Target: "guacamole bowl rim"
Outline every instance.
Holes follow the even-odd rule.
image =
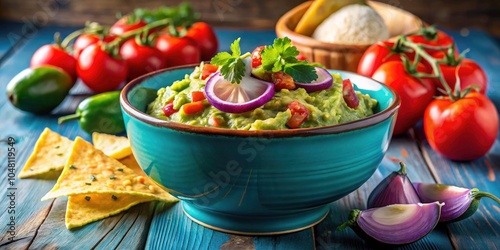
[[[122,110],[132,117],[140,121],[156,127],[162,127],[184,132],[202,134],[223,136],[246,137],[278,138],[297,137],[310,136],[326,134],[334,134],[357,130],[377,124],[391,118],[398,111],[400,104],[400,98],[394,89],[380,82],[365,76],[360,75],[354,72],[342,70],[328,69],[328,71],[354,75],[367,81],[378,84],[387,89],[391,93],[392,103],[386,108],[366,117],[356,120],[339,124],[315,127],[278,130],[241,130],[225,128],[206,127],[202,126],[190,125],[172,121],[163,120],[148,114],[133,106],[129,100],[128,95],[135,87],[139,86],[148,79],[170,71],[181,70],[192,68],[193,69],[200,64],[186,65],[171,67],[154,71],[136,78],[127,83],[123,88],[120,94],[120,103]],[[169,85],[166,83],[164,87]]]

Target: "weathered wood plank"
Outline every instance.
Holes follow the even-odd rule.
[[[14,50],[15,47],[22,43],[23,35],[22,31],[27,28],[21,22],[2,21],[0,28],[0,66],[5,56],[8,56],[8,53]]]

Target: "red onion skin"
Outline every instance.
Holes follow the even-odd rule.
[[[400,163],[401,169],[392,173],[381,181],[370,194],[367,203],[367,208],[383,207],[388,205],[397,204],[416,204],[421,202],[414,187],[411,182],[406,173],[406,167],[404,163]]]
[[[356,223],[353,223],[348,225],[362,238],[366,240],[389,245],[400,245],[412,243],[424,237],[434,229],[439,220],[442,204],[437,202],[422,204],[404,204],[392,205],[384,207],[368,209],[363,211],[355,210],[352,211],[350,217],[355,216],[354,218],[349,218]],[[375,212],[380,209],[385,209],[396,206],[402,209],[415,209],[416,205],[417,212],[412,217],[400,222],[396,224],[386,225],[382,224],[373,217]]]
[[[422,202],[439,201],[447,204],[442,208],[442,212],[440,222],[452,222],[467,218],[477,210],[480,198],[476,200],[473,194],[473,189],[468,189],[464,188],[458,192],[450,191],[450,188],[457,188],[455,187],[438,184],[413,183],[414,186]]]

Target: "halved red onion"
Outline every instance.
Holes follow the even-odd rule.
[[[440,201],[447,204],[443,207],[440,222],[455,222],[469,217],[477,211],[481,198],[486,197],[490,198],[500,204],[500,199],[489,193],[480,191],[476,188],[471,189],[459,187],[440,184],[413,183],[414,187],[422,202]]]
[[[414,204],[399,204],[376,208],[369,209],[362,211],[356,209],[352,210],[348,221],[340,226],[339,229],[342,229],[348,226],[352,228],[358,235],[364,239],[380,243],[394,245],[399,245],[411,243],[421,239],[433,230],[440,218],[441,208],[444,204],[437,202],[422,204],[423,203]]]
[[[319,77],[315,80],[309,83],[305,83],[295,82],[295,85],[300,88],[304,88],[308,93],[313,92],[319,91],[327,89],[331,87],[333,83],[333,78],[331,74],[326,70],[322,68],[318,67],[315,67],[316,72],[318,76]]]
[[[218,72],[212,75],[207,81],[205,88],[206,99],[216,108],[224,112],[231,113],[241,113],[250,111],[263,105],[272,99],[274,92],[274,86],[272,83],[259,80],[250,76],[244,76],[239,84],[234,84],[224,79],[224,77]]]
[[[381,207],[394,204],[416,204],[421,202],[414,187],[411,182],[407,175],[406,170],[406,165],[402,162],[400,162],[400,170],[393,172],[388,176],[381,181],[370,194],[367,203],[367,208]],[[436,200],[430,201],[432,202]]]

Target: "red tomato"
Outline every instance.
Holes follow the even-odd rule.
[[[440,30],[436,30],[438,32],[434,33],[431,33],[433,32],[423,35],[411,35],[407,37],[407,39],[415,43],[421,44],[429,46],[439,46],[443,47],[447,46],[454,45],[454,41],[453,38],[444,32]],[[430,49],[425,49],[430,55],[434,57],[439,59],[444,58],[444,52],[442,51]],[[455,53],[458,53],[458,50],[456,50]]]
[[[261,65],[262,63],[262,58],[261,53],[265,46],[260,46],[256,48],[255,48],[252,53],[251,55],[252,63],[252,67],[255,68]]]
[[[288,103],[288,108],[291,112],[291,116],[287,122],[287,126],[290,128],[299,128],[302,124],[307,118],[309,114],[309,111],[304,105],[297,101],[292,101],[289,105]]]
[[[127,65],[125,61],[121,59],[114,58],[101,48],[101,44],[97,43],[89,46],[83,50],[78,59],[77,70],[78,75],[87,87],[88,87],[95,92],[104,92],[117,89],[121,83],[125,81],[127,76]]]
[[[73,45],[73,50],[75,58],[79,58],[78,57],[85,48],[93,44],[97,43],[101,40],[100,36],[96,34],[86,33],[81,35],[75,40],[75,41]],[[111,35],[106,37],[102,40],[105,42],[109,42],[113,41],[116,37],[117,36]]]
[[[204,22],[196,22],[189,28],[185,36],[189,37],[193,39],[198,43],[199,47],[201,53],[200,54],[201,60],[208,61],[217,53],[219,46],[219,42],[215,32],[212,27],[208,24]]]
[[[436,99],[429,104],[425,112],[424,119],[424,131],[427,139],[431,147],[439,153],[452,160],[466,161],[476,159],[483,156],[490,150],[494,143],[498,134],[499,126],[497,110],[492,102],[487,97],[480,93],[472,92],[467,95],[463,98],[453,102],[448,96],[441,99]]]
[[[127,65],[128,71],[128,79],[130,80],[138,77],[145,74],[156,70],[161,69],[166,67],[166,61],[162,54],[159,50],[152,46],[142,45],[138,44],[135,38],[131,38],[123,43],[120,49],[120,55],[125,61]]]
[[[302,54],[300,52],[296,57],[296,59],[300,61],[304,61],[308,59]]]
[[[195,91],[191,92],[191,98],[192,102],[202,101],[206,99],[205,95],[203,91]]]
[[[398,114],[395,126],[394,133],[396,135],[403,133],[416,124],[423,116],[426,106],[432,101],[435,91],[434,79],[422,78],[422,82],[412,76],[406,71],[402,61],[391,61],[383,64],[374,72],[372,78],[385,84],[393,88],[401,98],[401,105]],[[426,67],[421,64],[418,64],[417,71],[422,72],[426,72]]]
[[[172,36],[168,34],[162,34],[157,38],[155,43],[155,47],[162,52],[163,55],[166,60],[167,67],[198,63],[200,62],[200,51],[196,41],[188,37],[178,37]]]
[[[475,85],[479,88],[479,92],[483,94],[487,91],[487,79],[486,74],[482,68],[474,61],[470,59],[462,59],[458,66],[453,66],[440,64],[440,68],[444,78],[449,87],[450,87],[453,91],[455,87],[457,70],[458,70],[458,76],[460,80],[460,85],[461,89],[463,89],[470,86]],[[437,87],[444,89],[441,83],[437,80]],[[441,94],[439,91],[437,94]]]
[[[219,66],[211,64],[204,64],[201,74],[201,79],[203,80],[207,79],[210,75],[214,73],[218,70]]]
[[[48,44],[39,48],[33,55],[31,59],[30,66],[34,68],[39,66],[46,65],[50,65],[55,66],[61,69],[70,75],[74,84],[77,79],[76,64],[76,60],[73,56],[57,45],[53,44]]]
[[[384,63],[390,61],[397,61],[401,60],[399,54],[392,52],[390,48],[394,47],[394,42],[387,41],[383,41],[371,45],[364,53],[361,58],[358,65],[357,73],[369,77],[371,77],[377,68]]]
[[[124,16],[111,26],[109,33],[115,35],[119,36],[122,35],[127,32],[135,30],[143,27],[147,25],[147,23],[141,20],[137,20],[136,22],[132,23],[128,23],[128,16]]]

